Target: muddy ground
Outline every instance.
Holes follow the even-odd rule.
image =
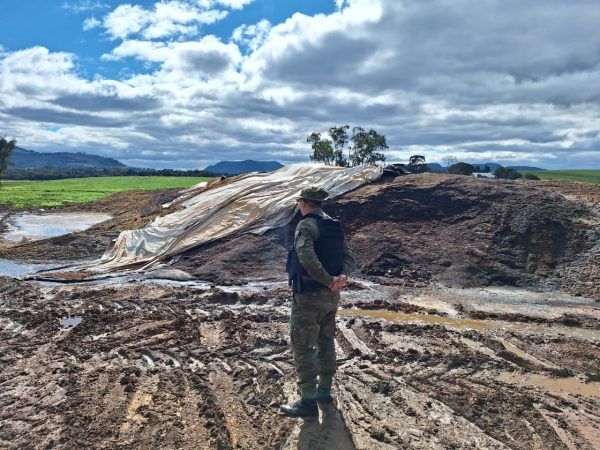
[[[280,416],[277,405],[295,398],[294,374],[288,342],[289,291],[284,287],[269,285],[242,288],[174,286],[147,282],[94,286],[41,286],[3,278],[0,296],[0,424],[0,448],[66,448],[313,449],[436,448],[595,449],[600,441],[600,307],[596,302],[557,294],[552,298],[523,291],[450,290],[441,287],[415,288],[383,286],[357,281],[344,294],[337,335],[339,369],[335,386],[336,404],[322,406],[321,419],[291,419]]]
[[[343,219],[359,264],[356,277],[343,294],[337,333],[338,368],[333,405],[321,405],[320,419],[291,419],[280,416],[278,405],[296,398],[287,326],[291,294],[283,282],[283,262],[293,226],[271,231],[264,236],[238,236],[185,254],[171,269],[138,275],[80,284],[43,283],[0,277],[0,448],[354,449],[439,448],[596,449],[600,444],[600,267],[598,191],[580,184],[492,182],[461,177],[426,175],[383,180],[343,196],[328,205],[328,210]],[[0,258],[41,262],[68,261],[99,257],[108,243],[123,229],[137,227],[168,210],[160,206],[175,199],[177,191],[120,194],[96,203],[61,210],[105,212],[114,218],[83,232],[35,242],[0,243]]]

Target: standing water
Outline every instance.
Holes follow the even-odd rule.
[[[4,239],[10,241],[20,241],[24,239],[33,240],[38,240],[46,238],[59,236],[74,232],[86,230],[92,226],[112,218],[110,215],[94,213],[61,213],[59,214],[45,214],[41,215],[29,214],[17,214],[7,220],[6,224],[8,230],[3,236]]]

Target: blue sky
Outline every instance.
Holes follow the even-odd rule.
[[[121,4],[128,3],[116,0],[92,0],[88,1],[66,0],[20,0],[7,2],[1,13],[2,21],[2,35],[0,42],[6,51],[14,51],[39,45],[56,52],[72,52],[78,56],[79,68],[82,75],[90,79],[97,75],[105,77],[119,77],[129,73],[144,71],[144,65],[135,61],[120,62],[102,61],[99,56],[110,51],[114,47],[114,43],[100,27],[86,31],[82,27],[82,22],[89,17],[101,17]],[[240,10],[232,10],[223,20],[203,26],[199,34],[213,34],[227,40],[234,29],[245,23],[255,23],[267,18],[272,24],[281,23],[297,12],[309,15],[320,13],[332,13],[335,9],[335,0],[256,0]],[[130,3],[151,8],[157,1],[134,1]]]
[[[202,167],[222,159],[275,159],[284,162],[308,161],[307,134],[341,124],[374,128],[388,137],[387,161],[406,161],[411,154],[424,154],[429,162],[440,162],[446,154],[471,162],[495,162],[556,168],[600,168],[600,33],[600,10],[594,0],[527,2],[516,0],[301,0],[155,0],[151,1],[79,0],[4,0],[0,11],[3,27],[0,37],[0,133],[16,138],[22,147],[43,151],[83,151],[116,158],[131,166],[185,168]]]

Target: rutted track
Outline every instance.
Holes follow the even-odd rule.
[[[592,327],[580,336],[562,332],[578,328],[544,324],[543,332],[535,332],[539,324],[512,330],[459,328],[441,323],[428,323],[427,317],[444,318],[444,314],[406,302],[421,293],[397,288],[366,288],[357,284],[345,295],[344,306],[370,307],[370,318],[355,310],[339,317],[337,340],[340,366],[336,384],[337,404],[323,408],[321,420],[286,419],[278,413],[277,404],[295,397],[294,375],[288,343],[288,290],[280,289],[239,293],[132,282],[113,286],[42,286],[1,278],[0,283],[0,448],[265,448],[345,449],[350,448],[593,448],[600,440],[600,391],[594,395],[599,377],[600,343],[595,337],[595,322],[587,319],[598,312],[593,303],[573,307],[573,314]],[[387,321],[376,316],[381,308],[422,312],[422,322]],[[59,319],[82,317],[77,326],[65,328]],[[564,382],[563,392],[539,379]],[[470,318],[465,308],[455,319]],[[584,395],[571,387],[585,387]]]

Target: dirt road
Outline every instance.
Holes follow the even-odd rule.
[[[344,296],[337,337],[339,365],[335,405],[323,407],[320,420],[291,419],[280,416],[277,405],[296,397],[288,339],[289,291],[276,286],[203,289],[145,282],[97,286],[39,286],[2,278],[0,300],[0,364],[0,448],[166,448],[247,449],[302,448],[307,449],[438,448],[593,449],[600,441],[600,307],[596,302],[573,297],[558,296],[539,310],[544,297],[533,293],[388,287],[357,282]],[[559,323],[566,310],[571,321]],[[516,297],[529,299],[527,304],[515,301]]]

